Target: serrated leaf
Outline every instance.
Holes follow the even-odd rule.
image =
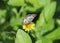
[[[23,6],[24,4],[24,0],[9,0],[8,3],[8,5],[17,6]]]
[[[28,34],[23,31],[23,30],[20,29],[17,31],[15,43],[32,43],[31,39]]]

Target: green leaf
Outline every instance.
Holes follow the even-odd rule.
[[[5,17],[6,11],[7,10],[0,10],[0,18],[3,17]]]
[[[26,0],[26,2],[31,3],[35,8],[38,4],[39,6],[38,0]]]
[[[52,43],[52,41],[51,40],[46,38],[42,38],[42,39],[36,41],[35,43]]]
[[[60,26],[60,19],[56,19],[57,24]]]
[[[6,10],[0,10],[0,22],[1,24],[5,22]]]
[[[23,6],[24,4],[24,0],[9,0],[8,3],[8,5],[17,6]]]
[[[26,10],[27,11],[35,12],[38,8],[28,6],[25,8]]]
[[[54,20],[52,19],[50,20],[48,20],[50,21],[46,23],[41,27],[40,31],[41,29],[41,34],[43,34],[48,31],[52,30],[54,27]]]
[[[36,32],[36,37],[38,38],[42,35],[51,30],[54,28],[54,20],[53,19],[49,20],[46,24],[46,21],[41,22],[43,21],[39,22],[39,20],[36,25],[36,29],[37,27]],[[42,24],[41,25],[41,23],[42,23]]]
[[[50,20],[48,21],[50,22],[44,23],[44,24],[40,26],[40,24],[36,25],[36,29],[37,27],[36,32],[36,37],[38,38],[47,32],[53,29],[54,27],[54,20],[52,19]],[[43,22],[42,21],[42,23],[43,23]]]
[[[15,43],[32,43],[31,39],[28,34],[23,31],[23,30],[20,29],[17,31]]]
[[[45,37],[52,40],[59,39],[60,39],[60,27],[57,28],[52,32],[49,34],[45,36],[43,37]]]
[[[10,24],[12,27],[17,26],[21,24],[20,22],[20,18],[18,18],[12,17],[10,21]]]
[[[1,17],[3,18],[0,18],[0,22],[2,25],[5,21],[5,17]]]
[[[27,4],[26,10],[34,12],[35,11],[46,5],[49,5],[51,0],[46,0],[48,1],[44,0],[27,0],[25,1],[33,5],[31,6],[32,5],[28,6],[30,4]]]
[[[51,0],[38,0],[39,5],[41,6],[45,6],[50,4]]]
[[[7,36],[8,35],[4,32],[1,32],[2,39],[5,40],[6,40]]]
[[[51,0],[26,0],[26,2],[31,3],[35,8],[44,6],[50,4]]]
[[[26,4],[26,10],[30,11],[35,12],[36,10],[40,9],[42,6],[40,6],[38,0],[26,0],[27,3],[29,3],[29,4]],[[32,4],[30,5],[30,4]],[[31,6],[31,5],[33,5]]]
[[[54,28],[54,22],[53,17],[56,7],[56,2],[52,2],[52,3],[44,8],[40,15],[39,19],[38,19],[36,24],[37,30],[37,32],[38,30],[40,34],[42,34],[48,31],[49,31]],[[53,5],[54,7],[55,8],[52,7]]]
[[[51,4],[46,6],[41,13],[39,19],[37,20],[36,27],[37,28],[36,31],[36,37],[38,38],[43,34],[48,31],[52,30],[54,27],[54,22],[53,17],[55,10],[56,6],[56,2],[52,2]],[[53,5],[54,7],[55,8],[52,7]]]
[[[12,8],[12,13],[13,11],[16,15],[17,13],[17,9],[16,8]]]
[[[40,25],[36,25],[39,27],[43,25],[43,24],[47,22],[46,21],[50,22],[48,21],[51,20],[53,17],[55,10],[56,6],[56,2],[54,2],[52,3],[44,8],[45,9],[41,12],[38,22],[37,20],[37,24],[38,24]],[[52,7],[53,6],[55,7]]]
[[[51,4],[45,7],[42,13],[44,14],[46,21],[48,21],[52,18],[53,18],[55,12],[56,6],[56,2],[52,2]],[[53,7],[52,8],[52,6],[53,6]]]

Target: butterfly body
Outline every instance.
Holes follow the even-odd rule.
[[[26,15],[28,16],[22,20],[22,24],[27,24],[31,23],[36,16],[36,14],[28,14],[30,15]]]

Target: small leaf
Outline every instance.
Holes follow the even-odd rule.
[[[56,19],[57,24],[60,26],[60,19]]]
[[[3,17],[5,17],[6,11],[7,10],[0,10],[0,18]],[[2,14],[2,12],[3,12],[3,13]]]
[[[5,17],[1,17],[3,18],[0,18],[0,22],[2,25],[5,21]]]
[[[5,22],[6,10],[0,10],[0,22],[1,24]]]
[[[12,27],[20,25],[20,18],[18,18],[12,17],[10,21],[10,24]]]
[[[1,32],[2,39],[5,40],[6,40],[7,36],[8,35],[4,32]]]
[[[16,6],[20,6],[24,5],[24,0],[9,0],[8,3],[8,5]]]
[[[28,34],[23,31],[23,30],[20,29],[17,31],[15,43],[32,43],[32,42]]]

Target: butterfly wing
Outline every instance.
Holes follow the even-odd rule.
[[[27,15],[27,18],[26,19],[30,22],[34,21],[33,20],[36,16],[36,14],[31,14]]]
[[[28,14],[26,18],[23,19],[22,23],[25,24],[31,23],[32,21],[36,16],[36,14]]]
[[[36,17],[36,14],[28,14],[27,17],[32,17],[30,16]]]

